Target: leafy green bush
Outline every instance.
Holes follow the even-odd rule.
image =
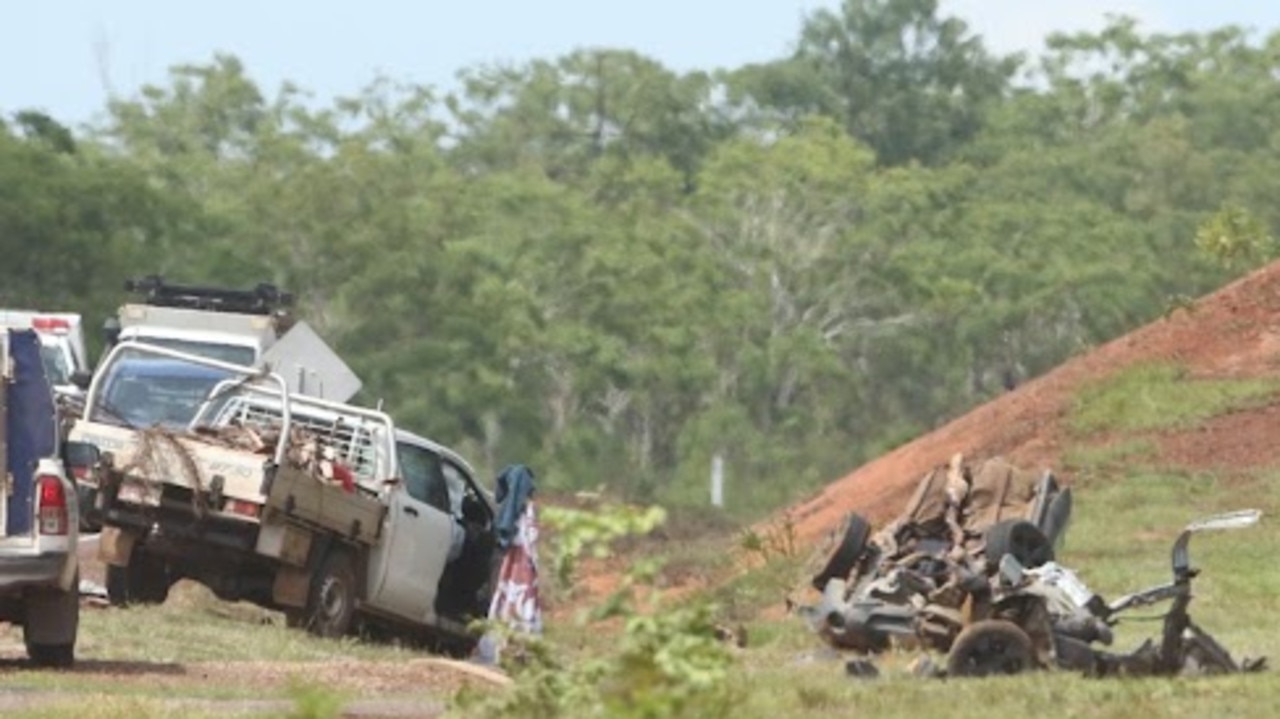
[[[651,584],[658,567],[652,561],[633,564],[619,588],[586,621],[620,617],[625,622],[615,655],[577,661],[567,658],[565,651],[540,637],[509,635],[503,657],[516,680],[511,692],[483,697],[465,691],[459,695],[459,707],[478,716],[529,719],[552,719],[560,717],[612,717],[642,719],[727,716],[733,709],[732,693],[727,680],[732,661],[730,650],[721,640],[714,621],[715,607],[703,602],[672,609],[660,608],[653,590],[639,598],[638,589]],[[588,511],[550,508],[543,514],[556,529],[552,542],[553,565],[564,581],[571,581],[577,558],[587,553],[598,557],[609,556],[613,540],[650,531],[666,519],[662,508],[599,507]],[[637,606],[637,600],[648,600],[643,608]]]

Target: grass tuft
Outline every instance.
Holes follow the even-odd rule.
[[[1135,432],[1187,428],[1224,413],[1261,405],[1280,390],[1280,382],[1273,380],[1202,379],[1192,377],[1181,367],[1165,364],[1147,364],[1126,369],[1087,387],[1077,395],[1068,423],[1069,430],[1078,435],[1111,432]]]

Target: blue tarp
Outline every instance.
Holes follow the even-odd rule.
[[[9,346],[13,369],[13,380],[8,384],[6,414],[8,470],[14,481],[13,491],[8,501],[7,535],[27,534],[33,528],[34,471],[40,458],[53,457],[57,450],[57,415],[52,393],[44,372],[38,336],[31,330],[9,330]]]
[[[508,547],[515,536],[519,519],[524,510],[526,504],[535,491],[534,472],[524,464],[514,464],[505,468],[497,478],[495,490],[495,500],[499,504],[495,527],[499,547],[503,549]]]

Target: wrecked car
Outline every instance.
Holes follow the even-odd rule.
[[[1021,470],[999,459],[988,460],[975,473],[956,455],[949,464],[934,469],[922,479],[903,514],[873,535],[868,522],[857,514],[849,515],[825,566],[812,578],[813,587],[824,594],[820,607],[840,607],[839,611],[822,611],[817,624],[820,633],[837,648],[874,652],[889,648],[890,638],[917,640],[927,648],[946,651],[962,627],[960,612],[969,596],[980,596],[996,565],[985,558],[1013,554],[1024,566],[1035,567],[1053,559],[1055,542],[1063,535],[1071,512],[1071,489],[1062,487],[1051,472],[1034,473]]]
[[[1260,516],[1253,510],[1210,518],[1187,527],[1173,545],[1173,581],[1108,603],[1088,589],[1073,571],[1055,562],[1054,549],[1070,519],[1071,495],[1050,472],[1035,474],[1020,470],[999,459],[988,460],[974,473],[957,457],[925,476],[903,514],[873,536],[866,520],[855,514],[848,516],[828,561],[812,580],[823,596],[817,605],[800,608],[814,630],[834,647],[871,655],[897,645],[946,654],[946,666],[927,673],[954,676],[979,676],[1041,668],[1073,669],[1097,676],[1117,674],[1170,674],[1185,671],[1247,671],[1261,668],[1262,661],[1238,662],[1189,618],[1191,569],[1187,546],[1192,533],[1252,525]],[[1113,643],[1113,627],[1127,610],[1171,600],[1160,643],[1149,642],[1133,652],[1118,655],[1095,647]]]
[[[1052,561],[1034,569],[1026,569],[1011,555],[1002,556],[994,581],[994,604],[987,619],[966,626],[953,644],[948,657],[947,673],[954,676],[978,676],[1018,672],[1034,668],[1057,668],[1081,671],[1090,676],[1137,676],[1250,672],[1264,669],[1265,658],[1238,660],[1191,618],[1192,581],[1199,571],[1191,565],[1189,546],[1192,535],[1207,531],[1237,529],[1256,525],[1262,513],[1252,509],[1217,515],[1191,523],[1178,534],[1171,551],[1172,580],[1125,596],[1108,603],[1092,592],[1073,571]],[[1149,639],[1132,652],[1118,653],[1093,647],[1095,643],[1111,645],[1111,627],[1124,620],[1130,610],[1154,606],[1167,601],[1170,605],[1162,618],[1163,629],[1157,641]]]

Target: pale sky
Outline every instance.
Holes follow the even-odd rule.
[[[332,0],[224,0],[200,3],[166,0],[6,0],[0,14],[0,114],[36,107],[73,126],[90,120],[104,108],[109,89],[130,97],[145,83],[164,83],[168,66],[207,62],[216,51],[231,52],[245,62],[251,76],[269,93],[289,79],[324,100],[357,91],[381,73],[393,79],[450,89],[457,70],[480,63],[555,57],[582,46],[632,48],[680,71],[737,66],[782,57],[793,47],[804,14],[820,7],[838,7],[838,0],[657,0],[625,3],[614,0],[367,0],[343,3]],[[1205,30],[1233,23],[1268,33],[1280,27],[1280,3],[1255,0],[942,0],[943,11],[964,18],[996,51],[1038,50],[1045,34],[1053,30],[1098,28],[1107,12],[1137,16],[1146,28],[1164,31]]]

